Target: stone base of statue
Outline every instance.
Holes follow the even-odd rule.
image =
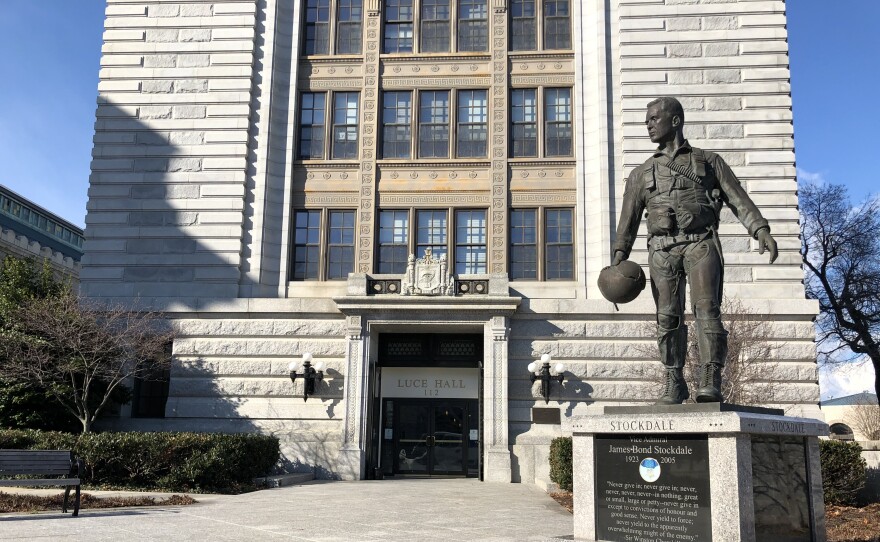
[[[571,417],[573,436],[574,527],[576,539],[593,541],[660,542],[725,542],[729,541],[816,542],[826,541],[818,436],[829,434],[827,425],[817,420],[782,416],[782,411],[715,403],[664,406],[606,407],[604,415]]]

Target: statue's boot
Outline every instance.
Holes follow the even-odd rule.
[[[665,379],[662,394],[654,404],[661,405],[667,405],[680,404],[689,398],[689,391],[683,373],[683,369],[687,347],[687,326],[681,325],[678,329],[670,330],[662,330],[658,342],[661,361],[666,369]]]
[[[722,372],[727,352],[727,332],[722,333],[704,333],[699,343],[702,362],[699,369],[699,387],[696,392],[696,401],[701,403],[716,402],[723,402],[723,397],[721,392]]]

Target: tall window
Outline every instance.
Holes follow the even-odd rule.
[[[449,128],[450,114],[449,91],[424,91],[420,93],[419,130],[419,150],[418,154],[420,158],[445,158],[449,156],[449,141],[450,137]]]
[[[545,275],[547,280],[562,279],[574,279],[574,261],[572,215],[572,211],[568,209],[552,209],[546,211],[545,226],[545,256],[546,266]]]
[[[488,125],[488,114],[487,91],[483,90],[458,91],[458,122],[457,133],[458,137],[457,152],[457,157],[487,157]]]
[[[329,226],[327,279],[346,279],[349,273],[354,271],[354,244],[355,212],[351,210],[345,211],[329,211]]]
[[[460,210],[455,212],[456,229],[455,244],[455,274],[485,274],[487,269],[487,227],[485,210]]]
[[[510,47],[512,51],[533,50],[537,50],[537,27],[536,0],[512,0],[511,7],[511,36]]]
[[[458,51],[488,51],[488,0],[458,0]]]
[[[294,214],[294,239],[290,279],[295,281],[310,280],[324,280],[345,279],[354,270],[355,250],[355,224],[356,210],[296,210]]]
[[[380,211],[378,273],[401,274],[405,272],[409,253],[409,212],[405,210],[384,210]]]
[[[510,216],[510,279],[538,279],[537,238],[537,209],[512,209]]]
[[[434,257],[438,258],[442,255],[447,254],[447,210],[420,210],[416,212],[417,220],[417,225],[416,254],[421,257],[424,253],[426,248],[430,248]]]
[[[325,93],[302,93],[299,147],[299,158],[304,159],[320,159],[324,157],[325,110]]]
[[[405,159],[410,158],[411,141],[412,99],[412,92],[386,92],[383,96],[383,125],[382,158],[400,158]]]
[[[307,0],[306,6],[304,47],[306,55],[317,55],[329,53],[329,30],[330,8],[330,0]]]
[[[537,119],[537,89],[513,89],[511,93],[511,120],[512,124],[511,137],[511,157],[537,157],[538,130]]]
[[[363,0],[338,0],[337,27],[337,35],[336,39],[337,45],[336,52],[340,54],[361,54],[362,40]]]
[[[450,8],[450,0],[422,0],[421,7],[421,37],[420,42],[421,52],[448,52],[450,47],[450,27],[451,23]]]
[[[383,53],[413,53],[413,0],[385,0],[385,23]]]
[[[293,280],[319,280],[321,210],[315,210],[295,211],[295,226],[293,263],[292,276]]]
[[[571,103],[571,88],[557,88],[555,89],[546,89],[545,94],[545,155],[549,157],[566,156],[572,156],[572,126]]]
[[[571,25],[570,0],[544,0],[544,49],[571,49]]]
[[[572,209],[540,209],[511,209],[510,214],[510,265],[509,272],[511,280],[574,280],[574,257]]]
[[[337,159],[346,159],[357,158],[358,154],[358,92],[343,92],[334,94],[333,137],[333,145],[332,158]]]

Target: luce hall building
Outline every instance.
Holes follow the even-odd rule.
[[[821,417],[813,341],[816,304],[805,299],[802,281],[785,4],[777,0],[110,0],[107,7],[81,282],[84,295],[162,309],[177,328],[171,371],[163,382],[140,385],[134,405],[109,424],[130,429],[262,432],[279,436],[288,468],[325,477],[355,479],[413,474],[474,476],[490,481],[548,484],[550,440],[568,433],[567,418],[619,404],[650,404],[658,396],[660,369],[653,332],[654,307],[649,290],[618,311],[598,293],[597,274],[608,265],[627,174],[654,151],[644,128],[646,103],[659,96],[677,96],[685,106],[690,144],[717,152],[727,161],[770,224],[781,253],[773,267],[729,209],[721,214],[726,295],[766,318],[773,349],[761,377],[775,383],[766,403],[800,415]],[[527,367],[546,354],[562,373],[544,391]],[[289,365],[308,353],[321,381],[291,380]],[[631,259],[647,264],[644,226]]]

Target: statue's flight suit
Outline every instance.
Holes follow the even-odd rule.
[[[721,206],[726,202],[755,240],[759,231],[769,226],[728,165],[715,153],[691,147],[686,140],[671,157],[658,149],[653,156],[632,171],[627,181],[614,251],[621,251],[628,257],[637,234],[642,214],[646,210],[651,287],[657,309],[658,339],[661,361],[669,371],[676,370],[679,376],[684,363],[687,346],[687,329],[683,324],[686,275],[689,282],[701,364],[701,382],[712,377],[706,370],[720,371],[724,364],[727,352],[727,335],[720,318],[723,272],[723,259],[717,231]],[[679,402],[688,396],[685,385],[682,396],[668,402]],[[667,379],[667,396],[670,385],[670,375]]]

